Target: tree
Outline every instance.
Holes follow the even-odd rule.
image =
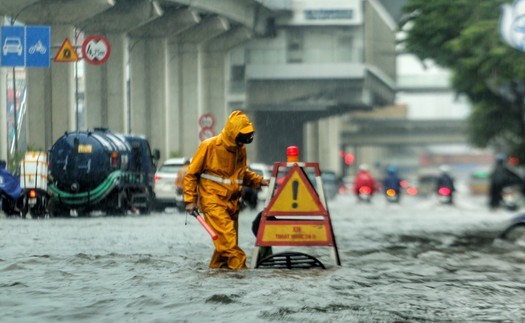
[[[519,157],[521,162],[525,162],[525,52],[519,51],[502,42],[499,32],[499,22],[502,12],[502,4],[508,4],[510,0],[408,0],[403,9],[404,17],[400,24],[400,29],[406,31],[406,37],[402,42],[406,51],[414,54],[422,60],[431,59],[441,66],[451,70],[453,75],[452,85],[457,94],[465,94],[472,104],[473,108],[468,120],[468,140],[472,145],[482,148],[492,146],[499,150]]]

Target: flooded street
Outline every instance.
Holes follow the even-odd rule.
[[[302,248],[303,252],[317,256],[329,269],[295,270],[253,269],[242,271],[211,270],[207,268],[213,249],[211,240],[195,219],[173,211],[143,216],[75,218],[55,218],[42,220],[0,219],[0,309],[3,322],[320,322],[413,322],[436,321],[471,322],[493,321],[504,322],[522,322],[525,318],[523,296],[525,292],[525,246],[495,239],[512,216],[519,213],[502,210],[494,213],[489,212],[484,197],[475,198],[458,194],[456,206],[437,205],[433,199],[404,198],[399,205],[388,205],[382,196],[375,196],[371,204],[357,204],[352,196],[339,196],[328,204],[342,265],[333,267],[327,248]],[[250,264],[255,238],[251,232],[251,222],[258,211],[245,211],[241,214],[240,245],[247,253]]]

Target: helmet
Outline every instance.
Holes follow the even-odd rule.
[[[395,174],[397,172],[397,168],[394,166],[389,166],[387,169],[388,174]]]
[[[439,168],[442,173],[448,173],[450,171],[450,167],[447,165],[441,165]]]
[[[369,169],[368,165],[365,163],[364,163],[360,165],[359,168],[360,170],[364,171],[368,171]]]

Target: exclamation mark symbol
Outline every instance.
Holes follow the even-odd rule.
[[[294,209],[298,207],[297,199],[299,184],[298,180],[294,180],[292,183],[292,189],[293,199],[292,208],[294,208]]]

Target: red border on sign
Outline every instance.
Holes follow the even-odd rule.
[[[198,121],[201,128],[213,128],[216,122],[214,115],[210,113],[205,113],[200,116]],[[202,124],[205,118],[209,118],[212,120],[212,124],[208,126]]]
[[[310,182],[307,178],[305,172],[297,164],[292,166],[292,167],[283,179],[283,183],[278,186],[267,207],[266,208],[268,215],[326,215],[327,211],[321,202],[317,193]],[[297,173],[303,184],[306,189],[310,199],[317,205],[318,209],[315,211],[279,211],[273,210],[275,203],[279,198],[284,189],[288,186],[291,178],[294,173]]]
[[[269,188],[272,192],[271,199],[265,207],[262,212],[259,228],[256,237],[256,246],[323,246],[336,247],[334,235],[329,213],[327,209],[321,201],[315,189],[307,178],[305,173],[304,168],[313,168],[317,177],[321,175],[318,163],[304,163],[288,165],[288,163],[282,162],[275,162],[272,174],[272,180],[274,184],[270,184]],[[310,196],[318,206],[320,210],[313,212],[306,211],[296,212],[290,212],[270,211],[273,205],[278,198],[296,171],[304,182]],[[294,241],[294,237],[268,241],[264,240],[266,230],[268,226],[298,226],[296,227],[316,225],[323,226],[326,233],[326,239],[321,239],[306,241]],[[275,187],[277,176],[282,168],[289,168],[287,173],[284,178],[283,183]],[[294,234],[290,232],[290,237]],[[317,188],[322,189],[322,187]]]
[[[202,128],[199,132],[199,138],[202,142],[203,141],[212,137],[216,135],[214,130],[211,128]],[[208,132],[208,130],[211,134],[211,136],[205,136],[205,132]]]
[[[79,60],[80,59],[74,47],[68,38],[66,38],[63,42],[55,57],[54,58],[54,62],[74,62]],[[64,53],[66,49],[71,51],[71,56],[70,58],[66,58]]]
[[[82,54],[84,59],[89,63],[95,65],[99,65],[105,63],[109,58],[111,50],[111,47],[109,42],[107,39],[100,35],[91,35],[83,42],[82,47]],[[101,41],[106,45],[107,49],[106,55],[100,60],[93,60],[88,58],[86,54],[86,48],[89,43],[94,40]]]

